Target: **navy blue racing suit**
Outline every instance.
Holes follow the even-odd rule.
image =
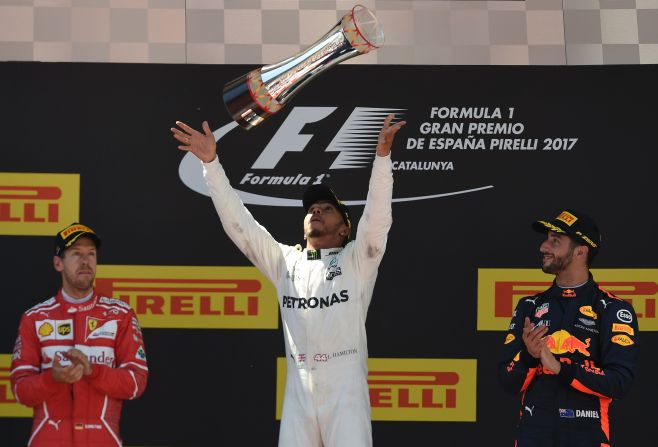
[[[522,393],[520,418],[517,430],[517,447],[572,446],[582,447],[610,445],[609,407],[613,400],[624,396],[632,385],[639,346],[637,317],[631,305],[601,288],[591,277],[583,286],[575,288],[563,288],[554,283],[547,291],[520,300],[515,310],[506,336],[498,369],[499,380],[504,389],[511,393]],[[523,327],[526,316],[535,325],[548,325],[546,341],[550,350],[561,363],[561,371],[556,375],[542,365],[539,360],[529,354],[522,339]]]

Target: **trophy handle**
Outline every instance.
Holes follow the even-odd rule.
[[[380,47],[384,41],[383,30],[374,14],[363,5],[356,5],[350,12],[344,15],[338,23],[321,38],[305,50],[283,61],[251,71],[225,84],[223,92],[224,103],[232,119],[247,130],[258,125],[277,112],[296,94],[317,75],[338,63]]]

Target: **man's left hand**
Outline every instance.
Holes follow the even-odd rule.
[[[384,124],[381,130],[378,138],[378,142],[376,150],[376,154],[379,156],[388,156],[390,153],[395,134],[400,130],[400,128],[406,124],[406,121],[401,121],[391,126],[390,124],[395,115],[389,114],[385,120]]]
[[[541,349],[540,355],[540,359],[543,366],[547,368],[555,374],[559,373],[561,369],[561,364],[551,352],[546,344]]]

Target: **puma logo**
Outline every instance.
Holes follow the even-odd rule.
[[[58,432],[59,428],[59,425],[61,421],[61,420],[62,419],[56,421],[56,422],[52,420],[48,420],[48,424],[51,425],[55,426],[55,427]]]
[[[533,416],[534,406],[534,404],[532,407],[528,407],[527,404],[524,409],[529,413],[531,417]]]
[[[608,307],[606,306],[610,304],[610,302],[607,302],[603,299],[599,300],[601,301],[604,307],[604,310]]]
[[[537,295],[536,297],[532,298],[526,298],[525,302],[530,302],[534,305],[536,305],[536,301],[538,297]]]

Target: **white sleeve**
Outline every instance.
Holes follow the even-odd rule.
[[[231,186],[223,169],[216,157],[213,161],[203,164],[203,174],[216,210],[226,233],[244,255],[276,285],[280,272],[280,267],[285,263],[283,250],[293,248],[279,244],[263,226],[259,224],[245,207],[235,191]]]
[[[373,164],[366,203],[362,216],[358,224],[355,242],[355,261],[359,277],[366,280],[375,274],[385,251],[388,233],[392,224],[392,194],[393,184],[392,163],[390,153],[387,157],[376,156]]]

